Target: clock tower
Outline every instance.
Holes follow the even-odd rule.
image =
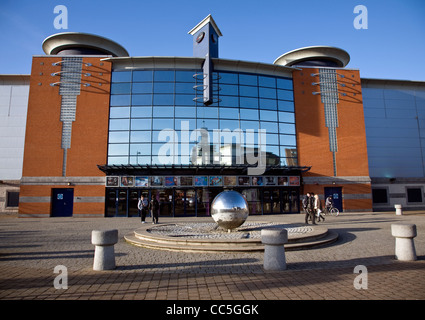
[[[196,26],[188,32],[193,36],[193,55],[196,57],[206,57],[207,55],[211,58],[218,58],[218,39],[222,34],[211,15],[209,15],[204,19]]]
[[[209,15],[191,30],[189,32],[193,37],[193,55],[196,57],[206,58],[203,64],[203,93],[202,102],[206,105],[211,105],[213,102],[213,86],[212,75],[213,69],[212,58],[218,58],[218,39],[222,34],[211,15]]]

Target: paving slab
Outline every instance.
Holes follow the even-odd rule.
[[[417,212],[400,216],[390,213],[343,213],[337,217],[328,216],[321,225],[339,234],[338,240],[332,244],[316,247],[312,249],[286,252],[287,270],[279,272],[267,272],[263,270],[263,252],[239,253],[201,253],[173,252],[138,247],[128,244],[123,237],[141,226],[140,218],[19,218],[8,216],[0,216],[0,300],[118,300],[273,300],[354,300],[361,299],[386,300],[425,300],[425,212]],[[94,247],[91,243],[91,230],[115,228],[119,233],[119,240],[115,247],[117,269],[109,271],[92,271]],[[414,239],[418,260],[413,262],[401,262],[394,259],[394,239],[391,234],[391,223],[416,223],[418,236]],[[248,221],[268,221],[280,223],[299,223],[304,221],[304,214],[249,216]],[[54,272],[55,266],[65,266],[67,273],[67,289],[55,289],[54,279],[62,274]],[[367,274],[367,288],[356,289],[354,284],[360,273],[354,273],[355,266],[366,266]],[[176,218],[160,217],[160,223],[193,222],[210,222],[212,218]]]

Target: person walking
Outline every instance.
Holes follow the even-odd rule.
[[[305,223],[308,224],[308,220],[312,220],[312,224],[317,224],[315,223],[314,204],[314,194],[308,192],[303,200],[302,204],[305,211]]]
[[[149,210],[151,213],[153,220],[152,224],[158,224],[159,210],[159,203],[155,196],[153,194],[149,203]]]
[[[314,198],[314,212],[316,216],[317,214],[318,220],[319,223],[322,218],[324,222],[326,220],[322,214],[321,215],[322,209],[321,201],[318,195],[315,195]]]
[[[144,223],[145,223],[145,220],[148,208],[148,202],[144,197],[142,194],[138,202],[138,206],[139,214],[141,218],[141,222]]]
[[[305,197],[303,198],[302,203],[303,208],[305,213],[305,223],[308,224],[309,213],[308,209],[310,200],[310,194],[311,193],[307,192]]]

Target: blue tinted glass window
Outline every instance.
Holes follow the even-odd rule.
[[[131,83],[112,83],[111,86],[111,94],[130,94],[131,90]]]
[[[132,87],[132,91],[133,95],[135,92],[136,94],[141,93],[141,94],[148,93],[152,93],[152,87],[153,87],[151,82],[143,82],[139,83],[133,83]]]
[[[175,117],[186,118],[192,118],[196,117],[196,108],[194,107],[175,107]]]
[[[155,94],[154,97],[153,104],[156,105],[173,105],[174,103],[174,95],[172,94]]]
[[[258,109],[258,99],[254,98],[241,97],[240,100],[240,107],[243,108]]]
[[[154,81],[159,81],[174,82],[174,71],[156,70],[155,69],[154,76]]]
[[[113,71],[112,74],[111,82],[131,82],[131,71]]]
[[[199,70],[198,72],[194,70],[195,71],[176,71],[176,82],[190,82],[192,83],[196,81],[194,75],[197,73],[199,73]]]
[[[133,72],[133,82],[152,82],[153,78],[153,71],[151,70],[147,70],[140,71],[136,70],[134,71]]]
[[[133,106],[131,109],[131,117],[134,118],[148,118],[152,117],[152,107],[137,107]]]
[[[146,156],[151,154],[151,145],[149,144],[130,144],[130,155],[135,155]],[[142,161],[141,163],[143,163]]]
[[[266,131],[266,133],[278,133],[278,127],[277,123],[273,122],[268,122],[260,121],[260,123],[261,129],[265,129]]]
[[[256,75],[240,74],[239,75],[239,83],[242,85],[246,85],[257,86],[258,82],[257,81],[257,77]]]
[[[280,89],[293,90],[293,84],[291,79],[287,79],[277,78],[277,88]]]
[[[238,84],[238,75],[235,73],[219,73],[219,78],[220,76],[219,82],[221,83],[234,84]]]
[[[218,113],[220,108],[208,106],[203,106],[199,107],[198,105],[197,110],[197,116],[203,118],[217,118],[219,117]]]
[[[219,94],[222,95],[238,95],[238,87],[237,85],[233,85],[221,84]]]
[[[129,140],[129,131],[113,131],[109,133],[109,143],[127,143]]]
[[[156,117],[161,118],[166,118],[173,117],[174,115],[174,107],[164,106],[160,106],[162,107],[154,107],[153,110],[153,117],[156,118]]]
[[[131,97],[130,95],[111,95],[110,100],[110,105],[113,106],[123,106],[130,105]]]
[[[220,120],[220,128],[221,130],[226,129],[228,129],[232,131],[235,129],[239,128],[239,121],[229,120]]]
[[[290,101],[278,100],[278,109],[279,111],[283,111],[294,112],[294,103]]]
[[[267,144],[274,145],[279,145],[279,138],[278,134],[267,133],[266,135],[267,143]]]
[[[137,142],[142,143],[142,142],[146,143],[150,143],[151,141],[151,131],[131,131],[130,140],[130,142],[134,143]]]
[[[247,86],[240,86],[239,88],[241,97],[242,96],[251,97],[258,97],[258,89],[257,87]]]
[[[240,112],[240,119],[251,120],[259,120],[259,115],[258,110],[252,109],[241,109]]]
[[[109,149],[108,151],[109,155],[120,155],[118,156],[128,155],[129,151],[129,145],[127,144],[109,144]]]
[[[187,130],[191,131],[196,129],[196,120],[194,119],[175,119],[175,130]]]
[[[129,130],[129,126],[130,122],[129,119],[112,119],[110,120],[109,129],[112,130]]]
[[[293,146],[297,145],[296,144],[296,136],[294,135],[287,135],[281,134],[280,137],[280,145]]]
[[[231,107],[238,107],[238,97],[226,96],[222,96],[220,97],[221,101],[219,103],[220,106]]]
[[[283,100],[293,100],[293,93],[292,91],[284,90],[277,90],[278,92],[278,99]]]
[[[174,83],[166,83],[154,82],[154,88],[153,86],[154,93],[174,93]]]
[[[198,118],[197,121],[197,128],[205,128],[209,131],[211,132],[211,130],[218,129],[218,120],[208,119],[202,119]]]
[[[132,119],[131,122],[131,129],[134,130],[150,130],[151,128],[151,119]]]
[[[153,122],[153,130],[172,129],[174,128],[174,119],[155,119],[154,117]]]
[[[257,121],[241,121],[241,129],[244,130],[250,129],[255,130],[255,133],[256,135],[259,129],[259,122]]]
[[[152,105],[152,95],[150,94],[145,94],[143,95],[133,95],[132,98],[132,105]]]
[[[284,122],[295,123],[295,115],[294,113],[286,112],[279,112],[279,120],[280,122]]]
[[[130,114],[130,107],[111,107],[110,110],[110,118],[129,118]]]
[[[195,105],[195,104],[194,100],[193,100],[195,96],[194,95],[190,95],[176,94],[175,97],[175,105],[187,106],[188,105]]]
[[[281,123],[279,123],[279,128],[281,135],[282,133],[289,134],[295,134],[295,124]]]
[[[264,88],[260,87],[259,90],[259,94],[260,98],[265,98],[276,99],[276,90],[271,88]]]
[[[273,99],[260,99],[260,109],[275,110],[277,110],[277,101]]]
[[[276,111],[260,110],[260,118],[261,120],[272,121],[277,121],[277,113]]]
[[[219,110],[220,114],[220,118],[237,119],[239,119],[239,109],[237,108],[220,108]]]
[[[194,84],[192,83],[176,83],[175,86],[175,91],[178,95],[179,93],[186,94],[190,94],[194,95],[195,93],[195,89],[193,88]]]
[[[265,87],[276,88],[276,79],[273,77],[259,76],[259,86]]]
[[[108,157],[108,164],[111,165],[128,164],[129,161],[128,156],[124,157],[118,157],[110,156],[112,157]]]

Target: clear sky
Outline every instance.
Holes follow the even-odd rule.
[[[97,34],[111,39],[125,47],[131,56],[192,56],[192,38],[187,32],[210,13],[223,34],[220,40],[219,54],[221,58],[271,63],[283,53],[302,47],[316,45],[327,45],[342,48],[350,54],[351,58],[348,68],[360,69],[361,77],[425,81],[425,0],[419,0],[212,0],[208,1],[178,0],[41,0],[0,0],[0,74],[29,74],[31,70],[31,56],[44,54],[41,47],[42,41],[51,34],[62,32],[81,32]],[[68,10],[68,29],[55,29],[54,24],[55,15],[54,8],[58,5],[65,5]],[[356,5],[364,5],[367,9],[367,29],[355,29],[353,22],[360,13],[353,12]]]

